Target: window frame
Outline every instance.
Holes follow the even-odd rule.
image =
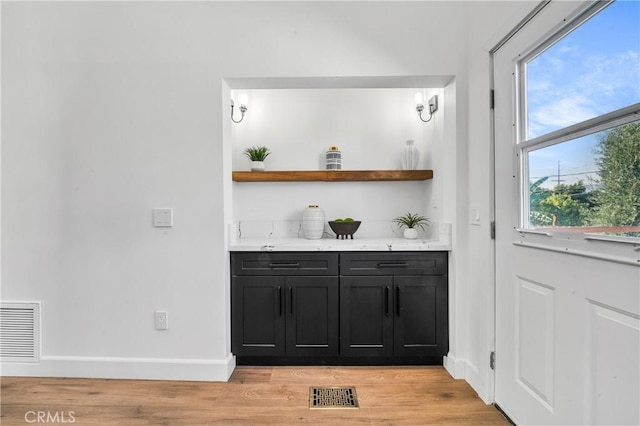
[[[611,0],[593,3],[573,19],[554,31],[549,37],[538,42],[528,51],[521,54],[515,61],[515,147],[517,162],[519,197],[519,215],[517,232],[521,234],[540,234],[546,237],[567,239],[602,240],[610,242],[639,244],[640,238],[599,234],[586,232],[573,232],[558,230],[540,230],[531,226],[529,221],[530,215],[529,181],[528,155],[531,151],[556,145],[605,130],[640,120],[640,102],[592,118],[527,140],[528,126],[527,91],[526,64],[544,52],[555,43],[585,23],[616,0]]]

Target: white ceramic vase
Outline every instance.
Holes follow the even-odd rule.
[[[325,215],[323,209],[322,209],[316,205],[310,205],[303,211],[302,218],[302,228],[304,237],[308,239],[321,239],[324,233],[325,219]]]
[[[417,229],[413,228],[405,228],[403,232],[403,237],[406,239],[416,239],[418,235],[418,233]]]
[[[419,151],[415,146],[413,140],[407,140],[406,145],[401,154],[401,165],[403,170],[413,170],[417,169],[419,158]]]
[[[252,171],[264,171],[265,169],[264,161],[251,161],[251,166],[250,164],[251,170]]]

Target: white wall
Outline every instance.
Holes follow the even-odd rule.
[[[336,145],[341,149],[343,170],[381,170],[400,169],[400,155],[407,139],[412,139],[420,153],[419,168],[433,169],[436,176],[445,166],[438,161],[441,152],[434,152],[433,147],[442,147],[443,129],[443,89],[424,90],[426,99],[438,94],[441,106],[429,123],[420,122],[415,109],[414,95],[423,89],[396,88],[392,89],[306,89],[290,90],[235,90],[230,94],[237,100],[241,94],[247,96],[249,110],[242,122],[231,127],[231,140],[234,170],[249,170],[249,159],[242,153],[246,147],[266,144],[272,152],[265,162],[268,170],[325,170],[325,153],[330,145]],[[239,221],[255,221],[300,220],[302,211],[308,204],[317,204],[324,209],[327,218],[351,217],[364,221],[358,232],[359,237],[378,236],[377,222],[387,222],[383,228],[390,233],[392,218],[410,211],[429,216],[435,223],[441,221],[439,205],[443,200],[431,199],[434,193],[442,194],[442,179],[435,180],[440,190],[434,190],[434,180],[417,182],[380,182],[358,183],[347,182],[237,183],[233,183],[234,220]]]
[[[225,380],[233,367],[229,344],[227,225],[232,221],[232,148],[224,143],[234,131],[228,121],[229,90],[225,78],[453,75],[456,83],[446,88],[442,120],[455,126],[443,132],[442,160],[431,186],[441,187],[442,218],[453,223],[451,357],[457,377],[464,377],[466,363],[481,364],[491,331],[475,322],[487,318],[487,307],[469,299],[490,286],[485,267],[489,242],[467,226],[468,197],[488,208],[487,135],[479,121],[469,118],[486,105],[469,95],[478,87],[481,94],[489,78],[481,57],[473,55],[478,43],[514,16],[512,3],[468,2],[198,2],[89,2],[2,3],[2,300],[42,300],[42,362],[38,365],[3,364],[3,374]],[[152,207],[173,207],[176,227],[166,230],[150,227]],[[169,310],[170,330],[153,330],[153,310]],[[486,389],[486,380],[480,377],[475,388]]]
[[[424,89],[342,89],[232,90],[231,95],[236,100],[241,93],[247,97],[250,108],[242,122],[232,126],[233,162],[234,170],[249,170],[249,161],[242,153],[246,147],[253,145],[266,145],[271,148],[272,154],[267,160],[267,167],[272,170],[325,170],[324,155],[330,145],[337,145],[342,152],[343,168],[349,170],[377,170],[400,169],[400,153],[407,139],[415,139],[415,145],[423,154],[420,159],[419,168],[431,163],[428,153],[434,138],[442,139],[442,125],[441,114],[429,124],[422,123],[416,114],[414,95]],[[426,98],[439,93],[442,104],[442,91],[428,89]],[[431,140],[427,141],[427,131]],[[433,135],[437,129],[439,134]]]
[[[490,50],[538,4],[534,1],[517,2],[475,2],[470,5],[469,14],[474,17],[469,23],[467,62],[469,75],[468,110],[468,176],[465,184],[468,194],[465,215],[459,219],[467,231],[468,257],[463,268],[466,272],[464,301],[465,311],[464,325],[460,327],[465,333],[464,354],[465,378],[487,403],[493,400],[493,373],[489,366],[489,354],[494,348],[494,244],[490,237],[490,223],[494,216],[491,179],[492,169],[492,157],[491,120],[489,105],[490,80]],[[479,226],[469,224],[471,206],[479,208],[481,221]],[[492,20],[496,25],[485,25]]]

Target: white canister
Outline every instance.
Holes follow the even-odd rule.
[[[407,140],[406,145],[403,150],[401,154],[401,164],[403,170],[413,170],[417,169],[419,158],[419,151],[415,146],[413,140]]]
[[[331,146],[327,152],[326,150],[326,170],[341,170],[341,152],[337,146]]]
[[[321,239],[324,233],[325,215],[323,209],[315,205],[310,205],[303,211],[302,218],[302,228],[304,237],[308,239]]]

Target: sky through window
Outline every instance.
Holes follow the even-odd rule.
[[[640,102],[640,1],[625,1],[617,0],[531,60],[526,64],[527,122],[526,139],[531,139],[618,109]],[[551,177],[544,185],[550,187],[559,182],[568,184],[594,177],[598,169],[595,163],[598,135],[590,135],[573,142],[533,151],[529,155],[530,181],[545,176]]]

